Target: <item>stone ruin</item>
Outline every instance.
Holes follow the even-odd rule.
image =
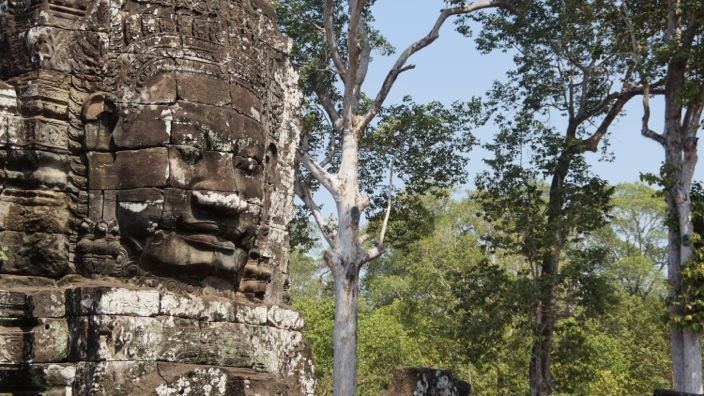
[[[312,362],[300,332],[303,318],[287,305],[287,226],[292,214],[293,159],[299,131],[297,78],[287,60],[289,41],[277,29],[271,0],[0,0],[0,242],[7,257],[0,261],[0,392],[60,395],[168,395],[172,394],[285,395],[313,393]]]
[[[458,379],[449,371],[429,368],[400,367],[395,370],[393,378],[391,382],[384,391],[381,392],[381,396],[396,396],[400,395],[417,396],[472,396],[472,387],[470,383]]]

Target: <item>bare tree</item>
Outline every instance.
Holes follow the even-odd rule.
[[[375,243],[365,242],[370,238],[360,232],[360,221],[370,204],[369,198],[360,187],[360,170],[366,164],[360,164],[360,140],[368,128],[380,113],[390,91],[401,74],[414,68],[408,61],[410,57],[438,39],[440,29],[449,18],[491,8],[509,10],[513,7],[508,0],[483,0],[442,9],[429,33],[401,52],[376,95],[367,98],[362,91],[371,60],[375,32],[370,29],[368,13],[372,0],[349,0],[341,3],[334,0],[325,0],[318,26],[324,33],[325,64],[312,72],[312,80],[318,82],[328,79],[327,83],[313,83],[312,89],[332,128],[327,154],[318,162],[306,139],[302,143],[297,157],[308,174],[297,179],[296,193],[311,213],[327,244],[325,260],[334,278],[336,305],[335,311],[333,388],[335,395],[354,395],[356,387],[357,316],[359,299],[358,287],[360,271],[365,264],[383,254],[385,238],[391,205],[389,196],[379,236]],[[312,185],[319,185],[331,195],[336,205],[334,224],[329,224],[315,200]],[[331,78],[342,87],[340,95],[329,89]],[[337,13],[343,5],[347,6],[340,18],[336,18]],[[389,169],[389,183],[393,182],[393,169]],[[339,40],[338,32],[342,32],[346,40]],[[335,159],[335,166],[330,166]]]

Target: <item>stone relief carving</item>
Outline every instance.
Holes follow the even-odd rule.
[[[285,299],[286,265],[276,268],[271,259],[278,254],[280,263],[285,262],[285,252],[271,252],[271,238],[284,239],[291,206],[275,204],[273,213],[271,201],[290,198],[292,147],[278,147],[291,141],[283,118],[286,87],[282,83],[286,41],[274,28],[272,7],[264,1],[29,1],[3,1],[3,50],[7,55],[0,65],[0,74],[16,88],[23,116],[7,133],[6,175],[8,198],[16,190],[50,190],[70,221],[46,237],[64,245],[63,260],[47,255],[47,262],[34,260],[30,266],[12,264],[23,258],[15,254],[3,270],[7,273],[58,277],[73,273],[121,277],[154,276],[175,279],[186,284],[240,292],[262,299],[269,290],[269,301]],[[43,209],[28,201],[2,204],[27,212],[41,213]],[[80,30],[64,29],[71,24],[78,25]],[[3,237],[11,247],[10,234]]]
[[[268,0],[0,0],[0,244],[8,249],[8,259],[0,263],[0,307],[12,307],[12,330],[4,333],[0,322],[0,343],[16,353],[0,357],[0,391],[11,390],[11,372],[36,384],[56,374],[42,364],[61,364],[75,371],[69,385],[77,392],[91,394],[81,381],[106,368],[101,361],[132,361],[133,355],[91,355],[91,348],[120,348],[117,339],[96,337],[101,332],[124,331],[139,339],[142,322],[168,328],[177,316],[186,330],[169,335],[171,342],[183,343],[195,337],[199,346],[194,353],[155,350],[162,346],[148,344],[135,360],[147,362],[166,361],[178,365],[198,364],[225,370],[233,379],[232,366],[264,374],[275,383],[298,369],[302,378],[310,374],[295,312],[288,310],[287,225],[292,213],[293,158],[298,137],[296,77],[287,62],[288,40],[277,31],[273,7]],[[223,352],[209,344],[203,327],[188,321],[221,323],[236,337],[257,340],[259,346],[250,352],[234,349]],[[37,360],[38,343],[64,336],[68,330],[66,350],[51,350],[55,357]],[[205,381],[222,373],[179,366],[174,377]],[[51,295],[54,312],[36,311],[30,303],[39,296]],[[139,377],[152,378],[151,369],[136,363],[128,368]],[[144,305],[147,290],[157,306],[136,310],[122,308]],[[203,316],[203,307],[217,307],[231,313]],[[115,303],[105,295],[119,295],[126,301],[116,308],[100,308]],[[233,363],[232,356],[253,353],[248,363]],[[279,363],[257,362],[260,353],[269,353]],[[188,309],[165,310],[172,299]],[[298,341],[282,348],[277,337]],[[108,315],[125,315],[117,323]],[[245,306],[255,314],[241,314]],[[193,373],[209,372],[207,379]]]

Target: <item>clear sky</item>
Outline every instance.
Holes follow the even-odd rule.
[[[489,89],[494,80],[503,78],[506,71],[513,65],[510,54],[495,53],[485,56],[476,51],[473,40],[462,36],[454,31],[452,23],[446,23],[438,40],[432,45],[413,56],[409,63],[415,64],[417,68],[402,75],[392,90],[387,105],[396,102],[409,93],[418,102],[437,100],[448,104],[456,100],[467,100],[473,96],[480,96]],[[598,162],[599,154],[591,154],[595,172],[612,183],[637,181],[641,172],[657,173],[664,156],[662,148],[656,143],[640,135],[641,104],[639,100],[633,99],[627,109],[626,115],[612,126],[610,135],[611,149],[616,157],[614,162]],[[400,52],[411,43],[427,34],[437,17],[438,11],[443,5],[442,0],[378,0],[373,10],[376,21],[375,25]],[[364,88],[367,93],[374,95],[397,56],[383,57],[377,55],[372,63],[367,81]],[[485,168],[481,160],[487,154],[482,149],[471,153],[470,172],[473,180],[477,172]],[[655,100],[652,111],[651,127],[658,132],[662,127],[662,105]],[[477,131],[477,137],[483,142],[491,141],[492,128],[485,128]],[[699,164],[694,179],[704,179],[704,164]],[[700,157],[704,158],[704,145],[700,145]]]

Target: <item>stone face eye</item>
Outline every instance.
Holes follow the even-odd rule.
[[[244,158],[238,157],[235,161],[235,167],[240,170],[247,175],[254,175],[258,174],[261,170],[262,165],[257,159],[252,157],[248,157]]]

